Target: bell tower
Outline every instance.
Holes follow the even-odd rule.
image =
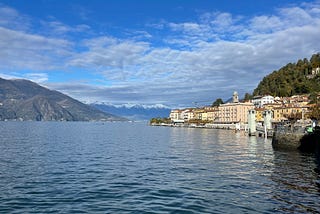
[[[237,91],[234,91],[233,96],[233,103],[238,103],[239,101],[239,99]]]

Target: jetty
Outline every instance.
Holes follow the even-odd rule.
[[[266,137],[272,137],[274,132],[274,130],[272,124],[272,112],[269,110],[265,110],[263,114],[263,120],[264,118],[263,124],[257,124],[256,119],[256,111],[252,109],[248,111],[248,130],[249,136],[255,136],[268,138]]]
[[[277,149],[296,150],[298,149],[301,144],[300,141],[302,137],[306,134],[305,129],[305,127],[301,126],[281,125],[279,125],[275,127],[272,138],[272,144],[273,148]]]
[[[303,152],[315,153],[319,155],[320,153],[320,127],[318,126],[313,127],[299,126],[290,126],[277,126],[274,132],[272,140],[272,145],[274,149],[287,150],[299,150]]]

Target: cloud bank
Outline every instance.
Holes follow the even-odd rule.
[[[309,57],[320,50],[319,36],[320,32],[320,2],[307,3],[275,9],[274,13],[251,17],[239,16],[224,12],[209,12],[201,14],[194,22],[172,22],[168,20],[146,25],[144,31],[136,31],[128,34],[127,38],[92,33],[93,28],[87,25],[81,24],[74,26],[69,26],[59,21],[41,20],[42,24],[46,23],[46,31],[36,31],[30,17],[22,14],[12,8],[4,7],[0,8],[0,73],[7,76],[15,76],[38,80],[49,87],[66,93],[74,97],[87,102],[93,102],[98,101],[117,104],[130,103],[151,104],[162,104],[173,107],[186,106],[192,106],[194,102],[205,102],[209,103],[220,97],[227,100],[236,89],[240,94],[252,91],[263,77],[267,74],[290,62],[294,62],[300,58]],[[96,84],[73,81],[50,82],[50,78],[57,70],[69,73],[90,73],[99,77],[101,84]],[[165,35],[160,41],[155,39],[155,34],[160,31]],[[88,36],[75,39],[75,35],[91,31]],[[27,22],[24,28],[18,27],[20,22]]]

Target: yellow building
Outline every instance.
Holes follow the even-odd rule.
[[[211,122],[214,122],[218,116],[218,107],[214,107],[216,108],[212,108],[212,109],[207,111],[207,120]]]
[[[263,122],[264,120],[264,115],[263,117],[264,111],[267,109],[263,108],[255,108],[256,114],[256,121],[259,122]]]
[[[282,107],[274,108],[273,111],[273,116],[274,122],[279,122],[283,121],[288,120],[288,118],[293,116],[297,116],[302,118],[307,111],[308,111],[308,107],[306,106],[302,107],[290,106],[285,106],[287,107]]]
[[[192,119],[196,119],[201,120],[202,118],[202,113],[204,113],[204,109],[200,108],[202,109],[198,108],[193,110],[194,118]]]
[[[266,104],[262,107],[266,110],[272,110],[276,108],[282,107],[282,104],[280,103],[269,103],[267,104]]]
[[[200,116],[202,116],[199,118],[203,121],[207,121],[208,119],[208,113],[209,112],[206,111],[202,112]]]

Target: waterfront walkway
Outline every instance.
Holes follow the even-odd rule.
[[[284,126],[278,126],[276,127],[273,135],[272,144],[273,148],[280,149],[293,149],[295,150],[299,148],[301,144],[301,141],[302,137],[306,135],[306,126],[293,126],[288,125]]]

